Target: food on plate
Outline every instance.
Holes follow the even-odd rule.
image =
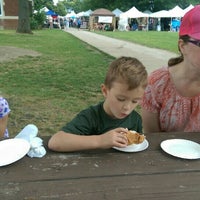
[[[145,138],[144,134],[140,134],[134,131],[128,131],[128,133],[126,133],[126,136],[128,140],[128,145],[135,144],[139,144],[143,142]]]

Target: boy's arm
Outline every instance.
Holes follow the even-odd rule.
[[[59,131],[51,137],[48,143],[48,146],[50,150],[61,152],[71,152],[81,150],[94,149],[98,148],[98,136],[86,136],[73,134],[69,133],[65,133],[64,131]]]
[[[92,135],[88,136],[84,135],[79,135],[68,133],[61,131],[58,132],[51,137],[48,143],[48,146],[50,150],[61,152],[70,152],[82,150],[97,149],[101,148],[102,149],[110,148],[114,146],[119,147],[126,147],[127,145],[127,139],[124,133],[128,131],[127,130],[123,128],[117,128],[101,135]]]

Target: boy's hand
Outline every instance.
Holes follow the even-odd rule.
[[[111,130],[99,136],[100,138],[100,145],[99,143],[100,148],[105,148],[103,149],[110,148],[111,148],[115,146],[116,147],[122,148],[126,147],[128,143],[127,138],[125,134],[126,134],[128,130],[124,128],[117,128],[112,130]]]

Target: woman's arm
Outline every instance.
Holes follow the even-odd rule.
[[[61,131],[58,132],[51,137],[48,143],[48,146],[50,150],[61,152],[70,152],[82,150],[96,149],[100,149],[112,148],[113,146],[120,147],[126,147],[127,145],[127,139],[124,133],[126,133],[128,129],[121,128],[117,128],[100,135],[79,135],[68,133]]]
[[[149,111],[145,110],[147,109],[142,108],[141,112],[142,120],[143,125],[144,133],[153,132],[160,132],[161,130],[160,128],[159,117],[158,113],[153,113]]]

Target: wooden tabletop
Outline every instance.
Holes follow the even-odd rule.
[[[58,153],[50,151],[46,148],[49,137],[44,137],[44,144],[48,153],[42,158],[30,158],[26,156],[20,160],[12,164],[0,168],[0,199],[11,200],[68,200],[132,200],[140,199],[145,200],[196,200],[200,200],[200,160],[190,160],[174,157],[166,153],[161,149],[160,144],[163,140],[176,138],[181,139],[188,139],[196,142],[200,142],[200,133],[153,133],[145,135],[150,145],[147,150],[135,153],[125,153],[113,149],[105,150],[95,150],[72,153]]]

